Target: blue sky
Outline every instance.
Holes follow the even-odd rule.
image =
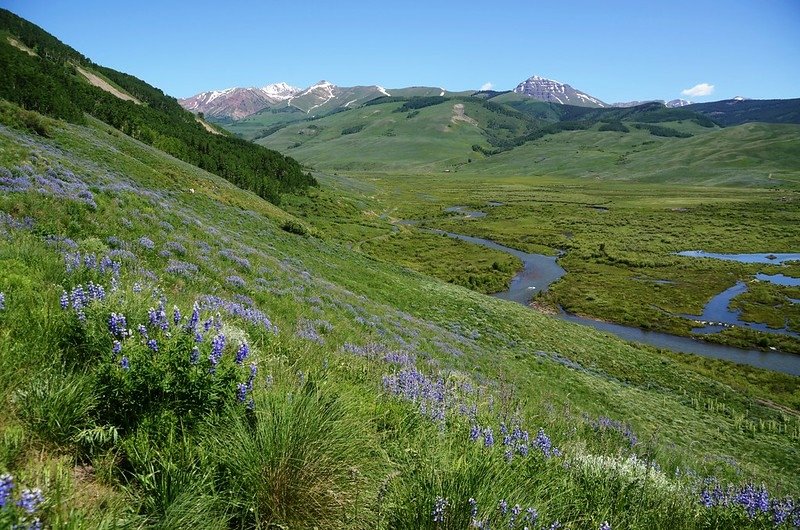
[[[607,102],[650,99],[711,101],[740,95],[752,98],[800,98],[800,0],[708,1],[530,1],[494,3],[483,1],[372,2],[354,1],[178,1],[0,0],[0,5],[36,23],[98,63],[136,75],[178,98],[206,90],[240,86],[259,86],[280,80],[303,88],[323,78],[341,86],[376,84],[389,88],[415,85],[442,86],[450,90],[474,89],[489,84],[497,90],[507,90],[534,74],[565,82]]]

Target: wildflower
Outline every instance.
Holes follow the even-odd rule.
[[[236,364],[241,365],[246,358],[249,354],[249,348],[246,343],[242,342],[237,352],[235,360]]]
[[[173,306],[173,321],[175,325],[178,325],[182,318],[180,310],[177,306]]]
[[[5,308],[5,294],[2,292],[0,292],[0,310],[4,310]]]
[[[605,521],[600,525],[599,530],[612,530],[612,528],[610,524],[606,521]]]
[[[68,308],[69,304],[69,295],[67,291],[63,291],[61,296],[60,299],[60,305],[62,309],[62,310],[66,310]]]
[[[145,248],[149,250],[153,250],[155,246],[154,242],[150,239],[144,236],[142,236],[138,241],[139,244]]]
[[[127,370],[130,368],[129,360],[127,356],[123,356],[120,362],[120,365],[122,369]]]
[[[199,321],[199,304],[195,301],[193,306],[193,310],[186,327],[190,331],[194,332]]]
[[[470,513],[472,518],[474,519],[477,515],[478,511],[477,502],[474,498],[471,497],[468,502],[469,502],[471,508],[471,512]]]
[[[435,502],[432,514],[434,522],[444,522],[444,514],[445,510],[448,505],[448,500],[440,496],[438,496]]]
[[[248,389],[248,385],[245,383],[240,383],[238,384],[237,385],[237,397],[240,402],[244,402],[246,400]]]
[[[251,363],[250,366],[250,375],[248,381],[248,387],[251,391],[252,390],[254,381],[257,374],[257,366],[255,363]]]
[[[484,429],[484,446],[487,447],[492,447],[494,444],[494,439],[492,430],[489,426]]]
[[[470,441],[476,441],[480,435],[480,429],[478,425],[474,425],[471,427],[470,436]]]
[[[509,528],[513,528],[516,520],[520,514],[522,510],[519,504],[517,504],[512,508],[511,513],[512,514],[509,523]]]
[[[211,364],[211,369],[209,370],[213,373],[222,356],[223,350],[225,345],[226,339],[224,335],[220,333],[212,340],[212,347],[211,352],[209,356],[209,360]]]
[[[119,354],[121,352],[122,346],[121,342],[117,340],[113,341],[112,349],[112,353],[115,355]]]
[[[33,489],[26,489],[21,492],[20,500],[16,504],[29,514],[35,513],[42,502],[44,502],[44,497],[41,490],[37,488]]]
[[[140,333],[143,338],[147,339],[148,337],[148,333],[146,328],[143,324],[139,324],[138,328],[137,326],[137,331]]]
[[[109,318],[108,323],[108,328],[112,335],[118,338],[123,338],[126,334],[126,329],[127,325],[126,318],[122,313],[117,314],[117,313],[112,312]]]
[[[501,499],[498,505],[498,508],[501,514],[502,515],[506,515],[508,511],[508,504],[506,500],[505,499]]]
[[[199,362],[199,357],[200,353],[198,347],[194,346],[192,349],[190,356],[190,362],[193,366]]]
[[[159,351],[157,341],[154,339],[149,339],[147,342],[147,346],[154,352],[158,352]]]
[[[538,512],[532,507],[527,507],[526,512],[525,521],[529,522],[531,526],[532,528],[538,518]]]
[[[0,509],[5,507],[11,495],[11,493],[14,487],[13,477],[8,473],[0,475]]]

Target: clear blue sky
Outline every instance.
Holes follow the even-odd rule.
[[[534,73],[564,82],[608,102],[676,98],[710,101],[741,95],[752,98],[800,98],[800,0],[586,1],[520,1],[496,3],[482,1],[292,1],[197,0],[190,2],[140,0],[135,2],[72,0],[0,0],[0,5],[37,24],[98,63],[133,74],[179,98],[202,91],[237,86],[259,86],[280,80],[303,88],[323,78],[341,86],[376,84],[389,88],[415,85],[442,86],[450,90],[476,89],[488,83],[498,90],[510,89]],[[705,84],[714,86],[710,94],[687,97],[680,92],[701,85],[694,94],[709,93]]]

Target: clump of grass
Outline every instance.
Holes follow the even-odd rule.
[[[346,526],[357,528],[373,528],[374,517],[364,504],[375,489],[372,476],[378,463],[380,451],[363,416],[358,415],[351,397],[337,394],[307,379],[300,386],[278,385],[256,395],[255,410],[246,413],[238,409],[226,411],[225,416],[213,429],[214,435],[208,438],[209,450],[219,462],[219,489],[229,492],[228,505],[239,525],[247,527],[303,527],[311,521],[320,528],[336,528]]]

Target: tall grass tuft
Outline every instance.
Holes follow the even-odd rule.
[[[311,520],[319,528],[374,528],[374,515],[367,505],[369,492],[375,491],[373,477],[378,458],[378,449],[362,416],[357,415],[355,402],[306,380],[301,386],[280,387],[256,394],[254,411],[226,410],[226,418],[216,425],[207,440],[213,457],[219,461],[220,481],[219,489],[228,493],[230,508],[239,524],[244,527],[270,528],[275,527],[305,528]]]

